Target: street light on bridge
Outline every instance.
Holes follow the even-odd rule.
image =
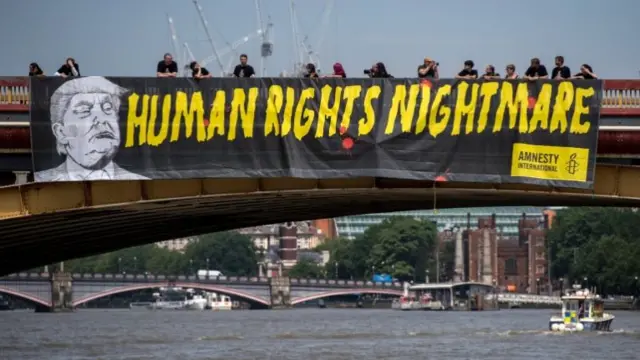
[[[206,277],[208,280],[210,276],[209,273],[209,268],[210,270],[209,266],[210,260],[208,257],[204,260],[206,260]]]
[[[134,267],[133,271],[134,275],[137,275],[137,258],[135,255],[133,258],[134,263]]]
[[[118,260],[118,273],[121,274],[123,273],[122,268],[122,257],[119,257]]]

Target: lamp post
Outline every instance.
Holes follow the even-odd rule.
[[[121,274],[123,273],[122,268],[122,257],[119,257],[118,260],[118,273]]]
[[[134,263],[134,267],[133,272],[135,276],[137,273],[137,258],[135,255],[133,258]]]
[[[189,275],[193,274],[193,259],[191,259],[189,260],[190,266],[190,270]]]
[[[560,283],[561,287],[560,285],[560,296],[562,296],[564,292],[564,278],[562,277],[559,278]]]
[[[336,260],[334,264],[335,268],[335,279],[337,280],[339,277],[339,264]]]
[[[208,257],[204,260],[206,260],[206,275],[207,281],[210,277],[210,273],[209,269],[210,269],[209,265],[210,263],[210,259]]]

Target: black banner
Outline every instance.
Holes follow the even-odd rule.
[[[40,182],[98,180],[265,177],[327,178],[372,177],[494,183],[523,183],[567,187],[590,188],[593,184],[602,82],[591,80],[554,81],[484,80],[355,79],[231,78],[196,80],[183,79],[81,77],[68,80],[57,78],[31,78],[31,128],[35,179]]]

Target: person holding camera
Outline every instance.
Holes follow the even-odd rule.
[[[438,79],[439,77],[438,69],[439,63],[434,61],[430,57],[426,57],[423,64],[418,67],[417,72],[419,78],[427,78]]]
[[[364,69],[364,74],[368,75],[371,78],[393,78],[393,76],[392,76],[387,72],[386,67],[383,62],[379,62],[375,64],[369,69]]]
[[[462,70],[456,75],[456,79],[476,79],[478,78],[478,74],[477,70],[474,69],[474,63],[472,60],[468,60],[464,62],[464,66]]]

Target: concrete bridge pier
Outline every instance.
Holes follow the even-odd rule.
[[[271,309],[286,309],[292,307],[291,298],[291,292],[290,279],[287,277],[283,277],[279,276],[270,278],[269,284]]]
[[[50,312],[66,312],[73,311],[72,284],[72,277],[70,273],[63,272],[59,271],[52,274],[51,279],[51,305]]]

